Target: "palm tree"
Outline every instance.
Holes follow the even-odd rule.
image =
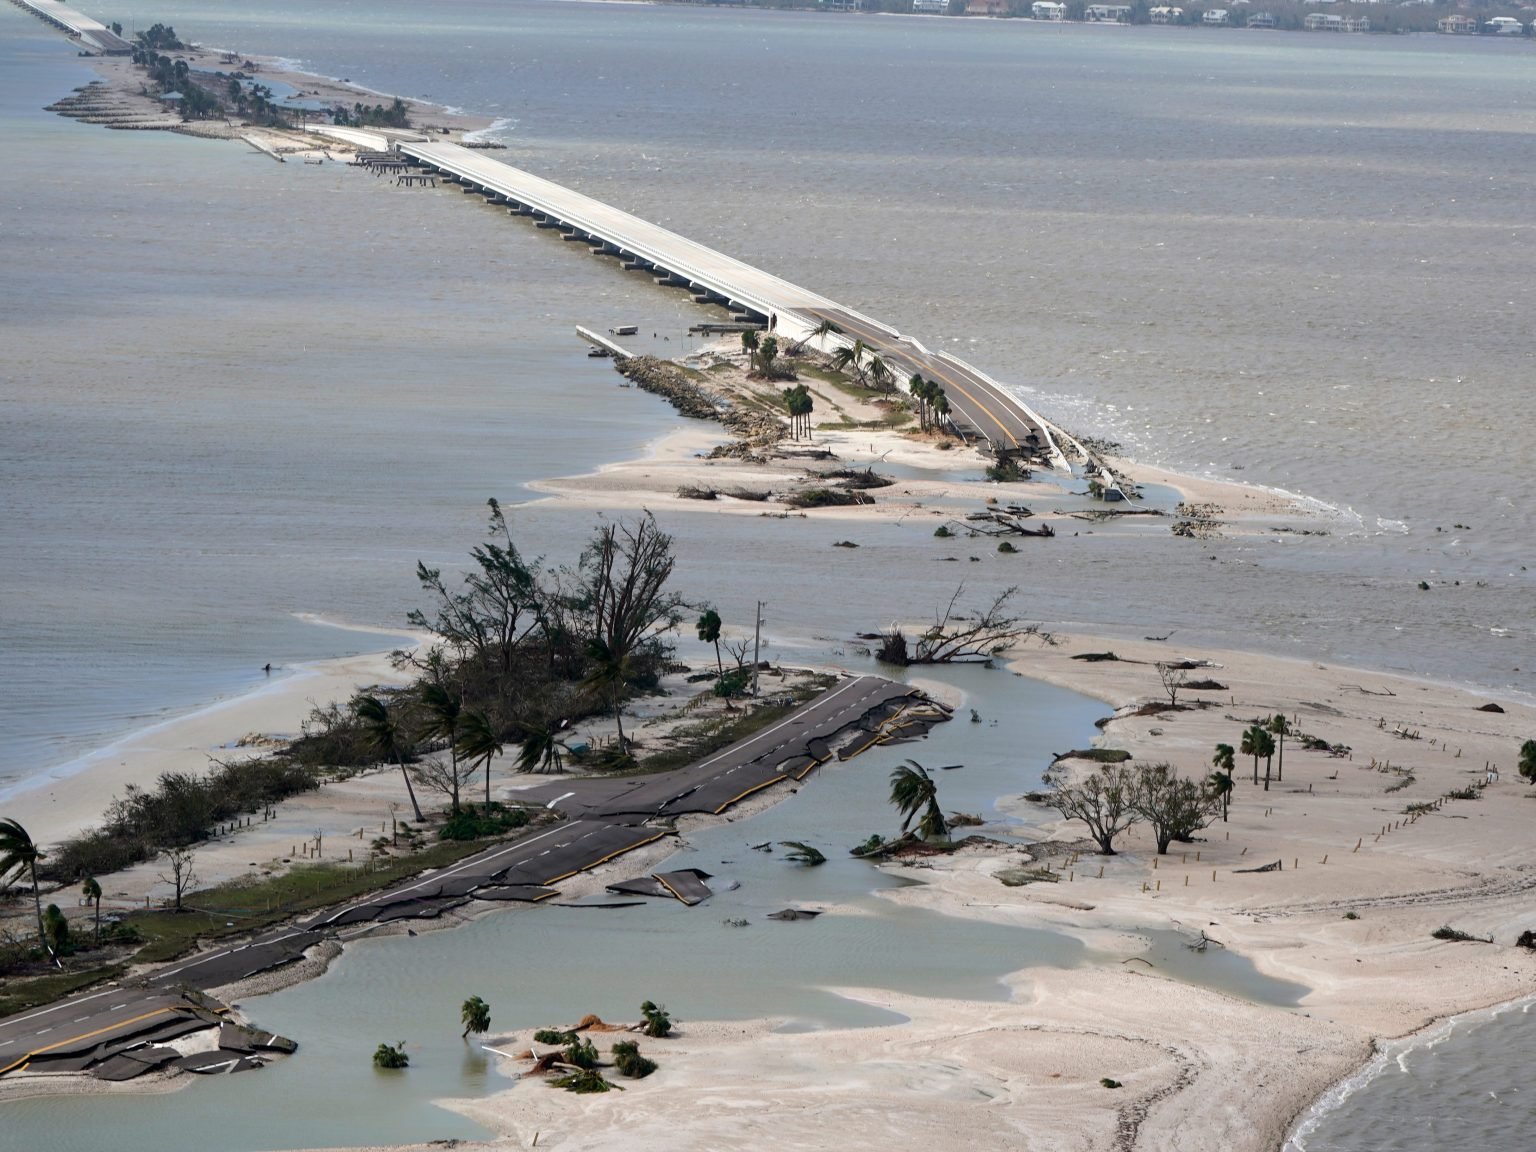
[[[94,904],[94,941],[99,945],[101,920],[100,911],[100,904],[103,893],[99,883],[94,877],[87,876],[82,883],[81,893],[84,899]]]
[[[832,320],[823,318],[810,334],[810,337],[818,339],[830,335],[841,335],[844,331]]]
[[[563,773],[561,754],[565,746],[557,734],[566,724],[562,721],[559,725],[523,724],[524,736],[517,759],[518,767],[525,772],[548,770]]]
[[[450,798],[452,814],[458,815],[460,808],[458,764],[459,755],[458,746],[463,707],[461,698],[450,692],[439,683],[428,681],[419,689],[419,701],[424,714],[421,732],[429,738],[445,740],[450,753],[452,782]]]
[[[758,350],[760,342],[758,332],[754,329],[748,329],[741,332],[740,336],[741,346],[748,356],[748,371],[749,375],[755,370]]]
[[[488,811],[491,802],[490,764],[492,760],[503,752],[503,742],[498,729],[483,711],[472,710],[464,712],[460,720],[457,738],[457,750],[460,757],[469,765],[482,764],[485,770],[485,801]]]
[[[1260,727],[1256,729],[1257,743],[1257,754],[1265,758],[1264,791],[1269,791],[1271,779],[1271,765],[1276,749],[1276,744],[1275,740],[1267,728]]]
[[[713,608],[708,608],[702,613],[697,622],[697,634],[699,641],[707,643],[713,643],[717,656],[717,668],[719,676],[723,676],[723,663],[720,652],[720,640],[722,621],[717,611]]]
[[[1219,742],[1216,746],[1212,761],[1215,770],[1208,779],[1212,790],[1221,800],[1223,822],[1227,821],[1229,808],[1230,796],[1234,789],[1235,752],[1231,745]]]
[[[919,374],[915,373],[909,377],[907,384],[908,392],[917,402],[920,427],[921,431],[928,431],[928,382]]]
[[[490,1010],[488,1004],[477,994],[465,1000],[461,1007],[461,1022],[465,1025],[460,1039],[466,1039],[469,1033],[483,1034],[490,1029]]]
[[[0,819],[0,881],[5,881],[24,871],[28,874],[33,891],[37,925],[40,942],[47,948],[47,936],[44,928],[43,913],[37,884],[36,867],[38,861],[45,858],[44,854],[35,844],[24,828],[13,819]]]
[[[404,779],[416,822],[420,824],[424,819],[403,760],[405,741],[398,714],[377,697],[361,693],[351,700],[351,711],[364,727],[370,747],[375,753],[398,764]]]
[[[950,415],[952,410],[946,394],[943,389],[935,386],[930,402],[934,419],[933,422],[936,428],[940,422],[947,419]]]
[[[1260,750],[1262,738],[1266,735],[1260,727],[1256,725],[1250,727],[1244,731],[1239,748],[1241,754],[1253,757],[1253,777],[1252,781],[1255,787],[1258,783],[1258,760],[1262,754]]]
[[[1288,730],[1286,719],[1284,713],[1279,713],[1272,718],[1268,727],[1268,731],[1278,737],[1278,759],[1276,775],[1276,782],[1283,782],[1283,760],[1284,740]]]
[[[622,754],[626,746],[622,725],[622,695],[629,678],[630,662],[627,654],[615,653],[602,639],[595,639],[589,644],[588,653],[595,666],[583,682],[583,686],[593,691],[606,693],[615,716],[619,749]]]
[[[856,384],[864,384],[866,371],[865,362],[870,350],[861,340],[855,340],[852,345],[839,348],[832,356],[832,367],[839,371],[852,370]]]
[[[871,385],[877,390],[884,392],[891,392],[894,387],[894,373],[887,360],[878,354],[872,352],[868,361],[868,371]]]
[[[914,760],[909,760],[892,771],[890,800],[903,817],[901,830],[904,835],[916,819],[918,837],[925,839],[942,838],[948,836],[949,828],[937,801],[937,785],[923,767]]]

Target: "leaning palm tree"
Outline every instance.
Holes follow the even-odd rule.
[[[904,835],[915,820],[918,837],[925,839],[942,838],[948,835],[949,827],[937,802],[937,784],[916,760],[908,760],[905,764],[894,769],[891,775],[890,801],[903,817],[901,830]]]
[[[485,802],[488,809],[491,803],[490,767],[492,760],[503,752],[503,742],[498,729],[483,711],[471,710],[463,713],[460,720],[457,737],[457,751],[460,758],[470,765],[482,764],[485,771]]]
[[[522,722],[523,738],[518,754],[517,763],[520,770],[526,772],[552,771],[557,773],[563,772],[562,751],[567,749],[558,734],[567,722],[563,721],[557,725],[533,724]]]
[[[840,371],[852,371],[856,383],[865,384],[866,370],[865,362],[870,350],[862,340],[855,340],[853,344],[839,348],[832,356],[831,363],[834,369]]]
[[[490,1010],[488,1005],[478,994],[465,1000],[461,1007],[461,1022],[465,1025],[460,1039],[466,1039],[471,1032],[482,1034],[490,1029]]]
[[[1208,780],[1211,791],[1221,799],[1223,822],[1227,821],[1231,794],[1234,790],[1235,751],[1231,745],[1223,743],[1217,743],[1212,760],[1214,770]]]
[[[888,361],[878,354],[872,353],[868,359],[867,368],[871,386],[879,391],[889,392],[894,390],[895,375]]]
[[[697,620],[697,634],[699,641],[707,643],[713,643],[717,657],[717,668],[719,676],[723,676],[723,663],[720,653],[720,640],[722,621],[717,611],[713,608],[707,608]]]
[[[94,942],[99,944],[101,923],[100,904],[103,894],[99,882],[93,877],[87,876],[82,883],[81,892],[83,898],[94,905]]]
[[[452,785],[450,796],[452,814],[457,815],[460,809],[458,761],[459,757],[458,743],[463,710],[461,698],[437,683],[429,681],[421,686],[418,699],[423,713],[421,733],[429,738],[445,740],[450,754]]]
[[[418,824],[424,819],[404,762],[405,740],[398,712],[389,708],[383,701],[372,695],[360,694],[352,699],[350,707],[354,715],[364,727],[369,746],[374,753],[398,764],[405,782],[415,820]]]
[[[44,926],[43,914],[37,882],[36,867],[38,861],[45,858],[45,854],[38,848],[24,828],[13,819],[0,819],[0,882],[6,882],[14,876],[26,872],[32,884],[39,940],[47,949],[47,937]]]

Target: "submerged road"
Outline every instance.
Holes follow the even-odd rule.
[[[51,1070],[64,1071],[115,1058],[120,1051],[142,1052],[184,1031],[209,1027],[208,1014],[185,999],[184,991],[213,989],[294,961],[326,938],[345,940],[392,920],[433,918],[472,899],[534,903],[556,894],[555,884],[673,833],[669,818],[686,813],[719,813],[751,794],[785,780],[798,779],[835,754],[845,757],[948,718],[914,688],[874,676],[857,676],[838,683],[772,725],[707,758],[671,772],[636,777],[564,779],[520,792],[521,801],[563,811],[570,819],[510,842],[496,844],[451,866],[435,870],[345,906],[242,942],[169,964],[145,978],[0,1020],[0,1076],[36,1061]]]

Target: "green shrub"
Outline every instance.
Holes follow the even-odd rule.
[[[576,1042],[576,1033],[551,1029],[540,1029],[533,1034],[533,1041],[540,1044],[555,1046],[565,1046]]]
[[[590,1039],[580,1038],[574,1040],[565,1050],[562,1057],[564,1062],[582,1069],[592,1069],[596,1067],[599,1061],[599,1055]]]
[[[372,1061],[375,1068],[388,1070],[403,1069],[409,1066],[409,1058],[405,1050],[405,1045],[402,1041],[400,1044],[393,1046],[383,1043],[378,1046],[373,1055]]]
[[[934,537],[939,538],[949,538],[954,535],[953,531],[946,525],[940,525],[933,533]]]
[[[615,1059],[615,1065],[620,1074],[628,1078],[639,1079],[646,1077],[657,1069],[656,1063],[641,1055],[637,1043],[633,1041],[619,1041],[612,1046],[612,1052]]]
[[[669,1014],[664,1007],[659,1007],[647,999],[642,1003],[641,1008],[643,1019],[642,1033],[650,1038],[660,1038],[668,1036],[672,1029],[672,1023]]]
[[[509,807],[493,801],[490,805],[465,805],[458,814],[450,817],[438,832],[440,840],[471,840],[494,836],[526,825],[529,821],[529,815],[523,807]]]
[[[552,1082],[552,1086],[579,1094],[604,1093],[614,1089],[623,1090],[619,1086],[609,1083],[596,1068],[588,1068],[562,1076]]]

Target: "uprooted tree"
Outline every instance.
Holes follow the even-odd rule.
[[[972,617],[957,613],[956,607],[966,587],[962,583],[931,625],[911,645],[902,628],[894,627],[882,635],[876,658],[885,663],[896,665],[987,662],[1024,639],[1036,637],[1052,645],[1055,639],[1038,624],[1027,624],[1010,612],[1010,601],[1018,590],[1016,586],[1009,587],[997,595],[984,611]]]

